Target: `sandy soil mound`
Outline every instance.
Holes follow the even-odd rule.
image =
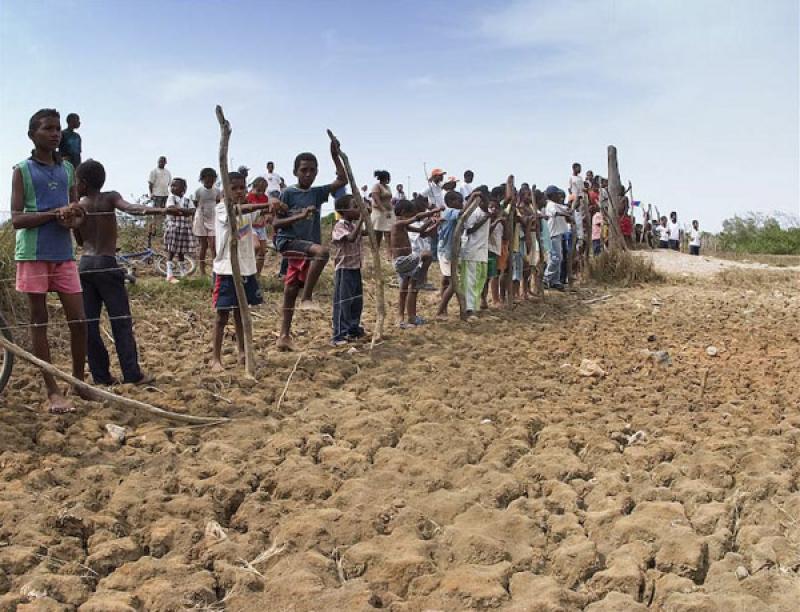
[[[800,288],[796,283],[748,291],[719,285],[665,285],[602,293],[610,298],[589,303],[591,292],[554,295],[544,304],[526,303],[509,312],[490,312],[474,325],[450,321],[403,332],[394,329],[376,351],[326,348],[328,321],[303,312],[298,318],[299,355],[274,353],[277,293],[256,313],[259,382],[243,380],[229,353],[229,372],[219,377],[207,373],[211,312],[204,294],[188,312],[156,297],[139,296],[133,305],[144,363],[158,376],[157,387],[121,391],[176,411],[236,417],[232,424],[201,428],[179,427],[101,405],[81,403],[82,416],[49,416],[39,413],[40,380],[30,367],[19,365],[2,400],[0,442],[0,609],[96,612],[206,610],[441,610],[496,609],[519,611],[722,610],[796,610],[800,595],[800,506],[798,448],[800,437]],[[107,422],[128,427],[129,438],[122,446],[106,435]],[[275,406],[294,365],[298,366],[278,411]]]
[[[751,270],[800,272],[800,266],[792,265],[779,267],[765,263],[744,260],[740,261],[719,258],[702,254],[698,256],[692,256],[688,254],[664,249],[634,251],[635,254],[652,261],[656,269],[665,274],[704,277],[709,277],[726,270]]]

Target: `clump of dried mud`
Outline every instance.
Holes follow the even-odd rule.
[[[299,354],[274,353],[278,295],[273,293],[255,319],[259,382],[244,380],[230,353],[227,374],[213,377],[207,369],[211,311],[203,294],[190,309],[140,295],[133,303],[143,362],[159,378],[155,389],[123,388],[121,392],[175,411],[235,417],[231,424],[205,428],[180,427],[103,405],[80,403],[82,415],[58,417],[35,413],[42,394],[37,373],[21,364],[2,398],[0,444],[0,610],[161,611],[186,610],[593,610],[796,610],[800,595],[800,506],[798,448],[800,437],[800,288],[796,282],[747,290],[724,284],[663,285],[611,291],[609,298],[588,302],[600,293],[578,292],[483,315],[478,323],[443,322],[391,333],[375,351],[327,348],[329,319],[299,314],[297,343],[304,351],[278,411],[275,406]],[[107,422],[127,427],[130,435],[122,446],[106,434]],[[428,313],[435,296],[422,294]],[[583,359],[597,366],[581,373]]]

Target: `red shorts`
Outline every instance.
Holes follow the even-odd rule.
[[[16,263],[16,291],[24,293],[42,294],[52,292],[71,294],[81,294],[82,290],[78,269],[75,261],[56,262],[38,261],[21,261]]]
[[[310,264],[310,260],[303,253],[297,252],[291,252],[287,251],[282,254],[288,261],[288,265],[286,274],[284,280],[286,286],[296,284],[302,287],[305,283],[307,277]]]

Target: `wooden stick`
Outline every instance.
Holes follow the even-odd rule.
[[[74,387],[90,392],[99,399],[107,400],[123,408],[138,410],[143,410],[162,417],[182,422],[202,424],[231,421],[223,417],[201,417],[181,414],[168,411],[137,400],[126,398],[96,387],[78,379],[60,370],[51,364],[42,360],[0,335],[0,346],[18,357],[27,361],[48,374],[65,381]]]
[[[478,206],[482,199],[482,195],[481,198],[475,198],[459,216],[454,229],[451,240],[451,271],[450,282],[453,283],[453,287],[459,304],[459,315],[462,320],[466,320],[466,301],[463,288],[459,282],[458,269],[461,246],[461,237],[465,222]]]
[[[385,312],[384,280],[382,270],[382,262],[375,232],[370,215],[363,201],[352,171],[348,156],[339,147],[339,155],[345,168],[353,197],[357,204],[365,224],[373,260],[373,278],[375,283],[376,303],[376,320],[375,329],[372,336],[371,349],[375,347],[376,343],[382,339],[384,326]],[[337,140],[331,130],[327,130],[330,140]]]
[[[534,201],[534,210],[536,215],[535,224],[535,235],[538,251],[538,256],[535,271],[535,275],[534,284],[536,293],[543,301],[545,297],[543,279],[546,266],[542,239],[541,230],[541,224],[543,220],[540,216]]]
[[[300,353],[297,358],[291,371],[287,379],[284,387],[277,401],[276,406],[276,413],[280,410],[281,405],[288,390],[292,378],[296,371],[300,361],[304,353]]]
[[[221,105],[216,105],[216,114],[220,127],[219,163],[229,226],[229,246],[232,274],[244,336],[245,365],[246,373],[251,377],[255,378],[255,358],[253,344],[252,321],[242,279],[238,251],[239,242],[238,231],[238,222],[236,214],[236,208],[233,202],[228,167],[228,148],[231,131],[230,123],[225,119]]]
[[[615,146],[609,144],[608,149],[608,186],[607,191],[609,198],[609,210],[607,215],[609,224],[609,251],[626,251],[627,247],[621,232],[620,221],[620,213],[624,191],[621,182],[618,165],[617,150]]]

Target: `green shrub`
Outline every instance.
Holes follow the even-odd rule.
[[[780,219],[774,216],[766,216],[751,212],[743,217],[737,216],[723,221],[723,230],[719,236],[719,250],[740,253],[759,253],[781,255],[800,255],[800,227],[795,219],[786,218],[782,225]]]

